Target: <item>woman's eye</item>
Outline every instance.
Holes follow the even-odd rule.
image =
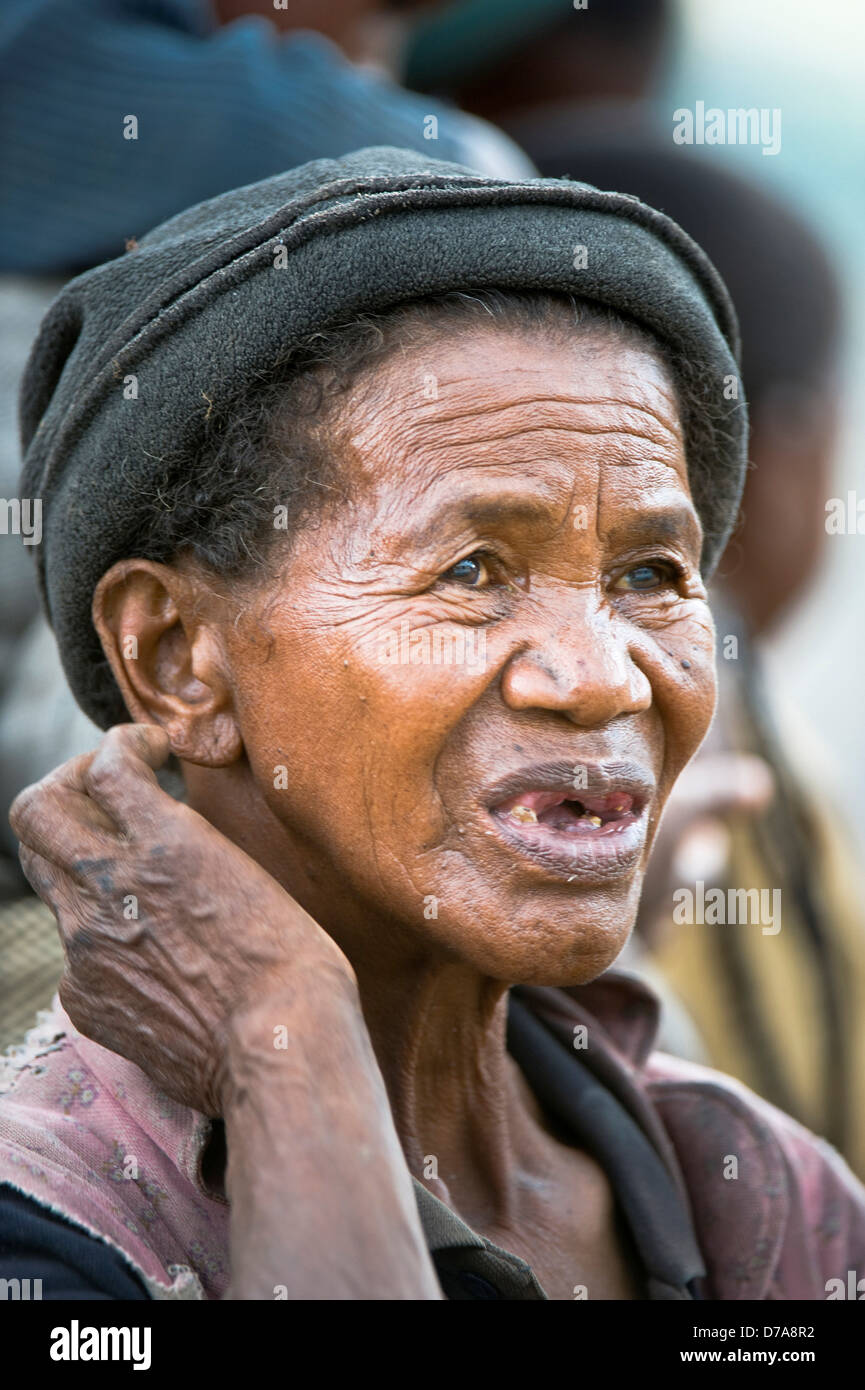
[[[482,587],[489,582],[490,576],[488,558],[480,551],[459,561],[442,575],[441,579],[446,582],[455,582],[468,587],[477,588]]]
[[[635,592],[655,590],[675,582],[678,573],[673,565],[665,562],[652,562],[638,565],[630,570],[616,581],[613,587]]]

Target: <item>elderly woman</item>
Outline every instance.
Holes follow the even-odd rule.
[[[30,882],[55,912],[67,954],[59,1001],[7,1066],[12,1080],[0,1109],[1,1275],[43,1277],[45,1296],[381,1299],[818,1299],[865,1262],[865,1193],[832,1149],[731,1081],[652,1053],[657,1005],[642,985],[609,972],[634,922],[647,857],[672,783],[703,740],[714,710],[713,628],[704,585],[733,523],[744,467],[745,412],[738,393],[736,329],[724,287],[704,255],[673,223],[636,201],[568,181],[501,182],[392,149],[315,163],[195,207],[66,288],[44,322],[23,386],[24,496],[44,500],[43,593],[75,696],[108,733],[100,746],[21,794],[12,815]],[[164,763],[183,775],[179,798],[165,790]]]

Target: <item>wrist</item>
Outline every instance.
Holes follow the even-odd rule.
[[[298,1078],[306,1054],[311,1066],[320,1066],[330,1050],[344,1048],[346,1038],[355,1035],[359,1025],[365,1029],[356,977],[351,967],[328,958],[310,963],[295,960],[285,973],[271,973],[260,979],[255,997],[240,1004],[229,1017],[225,1030],[217,1087],[222,1103],[221,1114],[231,1108],[242,1092],[279,1084],[280,1075]]]

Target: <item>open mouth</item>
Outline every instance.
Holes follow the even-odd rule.
[[[621,833],[637,819],[634,813],[634,797],[622,791],[603,796],[585,796],[578,798],[571,793],[530,789],[512,796],[491,809],[495,815],[507,819],[514,828],[530,832],[532,827],[541,826],[557,834],[572,837],[598,836]]]
[[[535,871],[585,884],[616,880],[633,873],[644,851],[649,827],[648,808],[656,787],[649,770],[629,760],[578,765],[561,762],[529,766],[506,777],[485,796],[489,831],[511,855],[515,854],[525,864],[533,863]],[[575,786],[574,775],[579,768],[586,786]]]

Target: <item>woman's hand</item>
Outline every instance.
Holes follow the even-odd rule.
[[[18,795],[9,820],[21,843],[20,860],[31,885],[56,916],[67,959],[60,987],[60,1000],[79,1032],[139,1065],[168,1095],[208,1115],[223,1113],[229,1023],[234,1016],[269,993],[297,989],[300,971],[308,989],[311,971],[356,983],[350,964],[336,944],[269,874],[198,814],[162,791],[153,772],[168,756],[170,742],[160,726],[126,724],[111,728],[96,751],[73,759]]]

